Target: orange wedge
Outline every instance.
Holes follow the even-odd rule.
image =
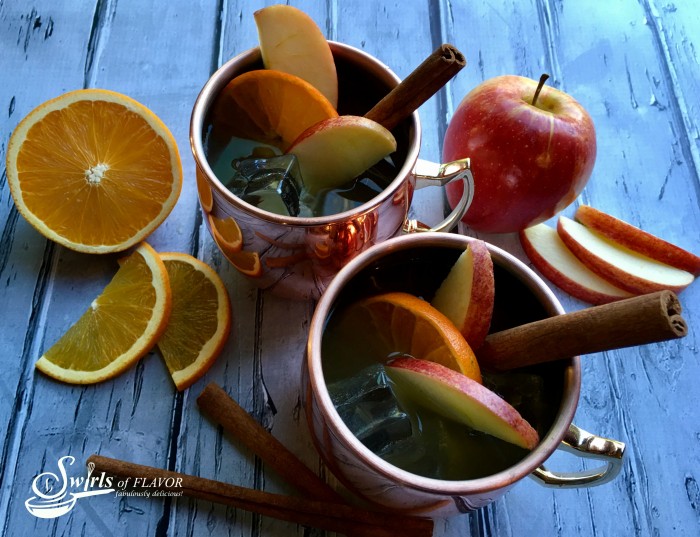
[[[294,75],[274,70],[254,70],[235,77],[223,90],[214,105],[215,128],[220,129],[232,136],[263,142],[277,147],[284,151],[305,130],[320,121],[338,116],[334,107],[322,93],[307,82]]]
[[[100,89],[89,89],[70,92],[42,104],[21,121],[13,133],[8,145],[6,164],[10,190],[19,212],[44,236],[74,250],[93,253],[122,251],[142,241],[164,220],[174,207],[181,189],[182,169],[176,142],[166,126],[147,108],[125,95]]]
[[[385,336],[391,349],[395,352],[438,363],[481,383],[482,381],[479,365],[473,352],[460,332],[449,319],[424,300],[407,293],[391,292],[367,298],[357,303],[357,307],[363,308],[369,315],[374,325],[385,331]]]
[[[54,378],[68,383],[85,384],[100,382],[118,375],[147,353],[159,338],[165,329],[171,310],[171,295],[166,268],[158,254],[147,244],[143,243],[133,253],[119,261],[120,267],[112,280],[79,319],[36,363],[37,369]]]
[[[182,391],[201,378],[216,360],[228,338],[231,326],[231,308],[228,294],[224,285],[217,273],[205,263],[189,255],[181,253],[160,253],[168,273],[172,294],[172,310],[167,327],[157,343],[158,347],[178,390]]]

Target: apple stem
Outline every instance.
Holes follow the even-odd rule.
[[[531,104],[535,106],[540,93],[546,81],[549,77],[550,76],[546,73],[545,73],[541,75],[541,76]]]

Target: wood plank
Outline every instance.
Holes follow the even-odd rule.
[[[0,321],[3,327],[0,338],[3,351],[0,355],[0,365],[5,372],[0,381],[0,437],[3,443],[0,464],[0,520],[3,527],[8,527],[8,519],[14,510],[11,501],[20,499],[14,481],[18,466],[25,464],[38,474],[41,469],[41,459],[24,461],[18,453],[20,438],[27,416],[28,408],[34,392],[32,383],[36,346],[33,336],[43,321],[42,301],[44,292],[51,286],[54,247],[46,242],[17,212],[10,194],[5,170],[0,179],[0,220],[3,224],[0,246],[0,300],[3,305],[0,315]],[[0,5],[0,33],[3,37],[3,70],[8,76],[0,86],[0,106],[6,119],[0,122],[0,161],[4,163],[7,144],[12,131],[21,118],[42,102],[54,96],[63,88],[81,86],[84,75],[82,61],[85,56],[85,42],[89,35],[92,16],[89,10],[62,9],[49,2],[35,2],[30,6],[16,3]],[[42,83],[34,83],[40,73]]]
[[[695,101],[692,86],[680,86],[676,73],[685,70],[674,63],[678,57],[670,43],[692,48],[698,22],[696,6],[683,2],[657,8],[654,2],[626,2],[624,8],[625,18],[631,22],[619,36],[623,43],[610,39],[611,53],[592,67],[609,81],[602,135],[613,141],[599,169],[606,170],[605,179],[598,175],[587,190],[588,202],[649,231],[696,252],[700,251],[697,158],[697,129],[689,119],[686,103]],[[590,378],[612,377],[613,381],[608,390],[596,390],[581,412],[599,422],[614,421],[634,448],[621,492],[627,496],[627,518],[639,534],[670,533],[675,528],[697,528],[698,512],[687,490],[695,481],[700,458],[696,450],[689,450],[686,456],[666,460],[666,452],[673,446],[690,446],[697,443],[696,432],[687,424],[698,421],[698,398],[692,380],[699,372],[697,338],[692,332],[682,341],[644,347],[627,352],[608,353],[606,362],[593,362],[586,372]],[[593,522],[599,528],[613,528],[620,504],[603,504],[596,507]],[[698,323],[698,313],[690,305],[697,304],[700,292],[696,284],[680,295],[690,327]],[[673,36],[665,30],[661,12],[673,17],[676,25]],[[663,480],[657,476],[661,459],[663,463]],[[609,397],[619,405],[603,405]],[[570,21],[561,31],[570,32]]]
[[[583,200],[691,250],[700,251],[697,175],[690,148],[696,135],[687,131],[680,113],[682,92],[669,75],[673,68],[660,43],[661,35],[649,16],[649,7],[631,1],[617,5],[613,18],[603,6],[581,10],[571,2],[556,12],[555,46],[570,62],[560,62],[567,91],[583,95],[598,127],[599,159]],[[698,453],[666,461],[668,446],[690,446],[696,442],[695,433],[686,426],[697,418],[698,397],[691,383],[698,373],[696,336],[692,333],[684,340],[609,353],[602,357],[584,362],[584,392],[579,412],[581,425],[628,441],[631,445],[629,467],[620,481],[589,494],[591,529],[613,532],[621,510],[637,533],[648,534],[669,532],[680,523],[681,527],[697,526],[697,516],[684,484],[698,466]],[[698,302],[699,290],[695,285],[680,295],[690,327],[696,324],[698,314],[689,306]],[[567,514],[574,511],[573,503],[562,515],[564,533],[575,530]],[[659,460],[664,460],[664,479],[658,480]],[[594,74],[606,84],[592,84]],[[603,41],[594,37],[602,32],[606,37]],[[660,219],[659,213],[675,216]],[[596,379],[611,379],[603,384]],[[696,11],[687,5],[688,13]]]
[[[94,387],[69,387],[33,374],[33,364],[42,349],[46,347],[76,319],[116,269],[115,256],[97,257],[73,253],[57,247],[50,287],[43,297],[42,314],[45,321],[37,330],[28,367],[28,383],[34,396],[21,428],[18,447],[21,453],[14,478],[16,483],[31,483],[33,476],[66,452],[75,456],[79,467],[90,453],[96,452],[158,466],[168,466],[171,448],[174,413],[181,402],[159,357],[152,354],[121,377]],[[197,17],[181,17],[181,6],[171,4],[166,7],[147,2],[98,3],[96,16],[87,18],[86,34],[80,40],[87,62],[77,87],[85,83],[126,93],[153,109],[171,128],[182,150],[188,151],[189,110],[198,90],[197,80],[206,79],[210,65],[200,63],[201,55],[191,48],[206,47],[206,41],[191,42],[181,39],[181,35],[211,35],[210,28]],[[56,531],[92,533],[99,529],[118,528],[127,533],[154,533],[157,525],[168,521],[163,516],[167,503],[136,498],[98,498],[84,509],[54,521],[37,521],[36,527],[45,534],[50,524]],[[185,173],[191,178],[184,186],[180,202],[169,219],[149,240],[159,250],[191,250],[196,204],[192,165],[190,159]],[[8,507],[8,527],[20,529],[26,522],[27,512],[21,507],[22,495],[15,495]]]

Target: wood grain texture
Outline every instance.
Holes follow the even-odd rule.
[[[312,303],[287,301],[257,290],[223,259],[201,221],[188,138],[189,115],[197,94],[213,70],[233,56],[258,44],[252,12],[274,1],[219,0],[173,1],[102,0],[66,2],[6,0],[0,3],[0,243],[0,523],[2,535],[212,535],[257,536],[322,535],[302,527],[195,500],[95,497],[82,501],[71,514],[48,522],[31,516],[24,507],[33,478],[69,453],[79,466],[91,452],[273,492],[292,492],[287,485],[198,411],[195,398],[207,382],[214,380],[309,466],[337,487],[313,448],[300,404],[299,382]],[[544,70],[552,75],[550,83],[574,95],[591,112],[598,133],[598,156],[594,173],[580,200],[700,254],[700,154],[698,128],[700,77],[697,55],[700,15],[694,1],[624,0],[603,3],[550,0],[471,2],[420,0],[369,2],[361,0],[292,0],[317,22],[327,37],[353,45],[379,58],[403,78],[442,42],[452,43],[467,57],[467,65],[448,86],[419,109],[423,127],[421,157],[438,162],[447,121],[463,96],[482,80],[507,72],[537,78]],[[103,87],[128,94],[154,110],[172,130],[180,148],[185,178],[182,194],[172,214],[148,241],[157,249],[190,252],[214,267],[225,282],[233,303],[234,330],[220,358],[202,380],[178,395],[160,358],[152,353],[121,377],[98,386],[74,387],[55,382],[33,371],[36,359],[79,315],[116,271],[116,257],[75,254],[45,240],[18,215],[8,189],[3,157],[13,128],[36,105],[65,91],[82,87]],[[691,333],[682,340],[611,352],[583,361],[583,388],[575,422],[584,429],[628,442],[628,458],[621,476],[604,487],[566,491],[546,489],[526,479],[495,504],[465,516],[436,522],[435,536],[596,535],[608,536],[695,535],[700,524],[700,397],[696,388],[699,371],[700,286],[696,283],[679,295]],[[438,188],[417,191],[411,216],[433,224],[443,217],[443,195]],[[528,262],[515,235],[479,235]],[[547,466],[563,470],[591,466],[566,454],[555,454]],[[586,305],[554,289],[567,311]],[[563,213],[573,217],[574,205]]]
[[[3,320],[1,364],[7,373],[0,382],[0,418],[2,434],[0,518],[5,526],[21,528],[28,523],[36,523],[15,507],[22,507],[20,496],[13,502],[15,477],[25,462],[20,455],[22,433],[25,429],[34,396],[33,365],[39,350],[45,318],[45,295],[53,286],[55,247],[44,240],[18,215],[10,195],[4,170],[0,182],[0,218],[3,222],[0,250],[0,271],[3,283],[0,287],[0,298],[3,304]],[[1,84],[0,95],[3,111],[3,120],[0,124],[2,159],[3,163],[8,140],[14,125],[36,105],[56,94],[56,88],[64,86],[81,87],[83,75],[80,64],[85,54],[81,37],[88,35],[91,22],[90,13],[65,13],[67,23],[63,28],[55,26],[56,20],[62,20],[62,14],[53,9],[50,2],[38,2],[30,6],[17,4],[1,7],[0,24],[2,28],[3,81],[9,76],[31,79],[32,73],[44,71],[48,84],[35,84],[27,90],[20,84]],[[66,44],[61,50],[57,45],[62,39]],[[23,533],[28,534],[31,530],[25,526]],[[34,466],[42,461],[40,456]]]

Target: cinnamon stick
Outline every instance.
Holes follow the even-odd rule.
[[[441,88],[451,79],[466,65],[466,61],[462,53],[451,44],[443,44],[429,56],[410,74],[364,116],[379,123],[389,130],[391,130],[414,111]]]
[[[246,447],[256,454],[265,464],[298,490],[313,499],[342,504],[347,504],[346,500],[312,471],[285,446],[263,427],[218,385],[213,382],[208,384],[197,399],[198,404],[202,410],[223,427],[225,431],[235,437]],[[376,528],[357,528],[355,535],[365,537],[381,535],[385,528],[380,528],[378,534]],[[432,522],[430,522],[430,532],[426,531],[427,525],[424,518],[415,528],[415,535],[432,535]],[[410,533],[416,519],[407,515],[401,525],[407,525]]]
[[[237,486],[217,481],[105,457],[97,455],[91,455],[86,462],[95,464],[94,471],[116,478],[117,482],[128,479],[127,488],[131,490],[147,490],[140,486],[133,486],[138,477],[139,483],[147,484],[159,479],[170,480],[167,490],[169,494],[178,493],[190,497],[222,504],[295,523],[350,535],[354,535],[359,533],[381,537],[391,537],[396,535],[399,528],[402,535],[431,536],[433,524],[431,520],[406,517],[391,514],[366,511],[346,505],[292,497]]]
[[[345,499],[321,479],[269,432],[265,429],[218,385],[213,382],[206,386],[197,399],[198,406],[215,421],[221,425],[225,431],[237,438],[242,444],[253,452],[269,467],[287,482],[309,497],[344,503]]]
[[[487,369],[504,370],[591,353],[656,342],[683,337],[687,334],[687,325],[681,314],[682,308],[677,296],[672,291],[660,291],[541,320],[489,335],[476,352],[479,363]]]

